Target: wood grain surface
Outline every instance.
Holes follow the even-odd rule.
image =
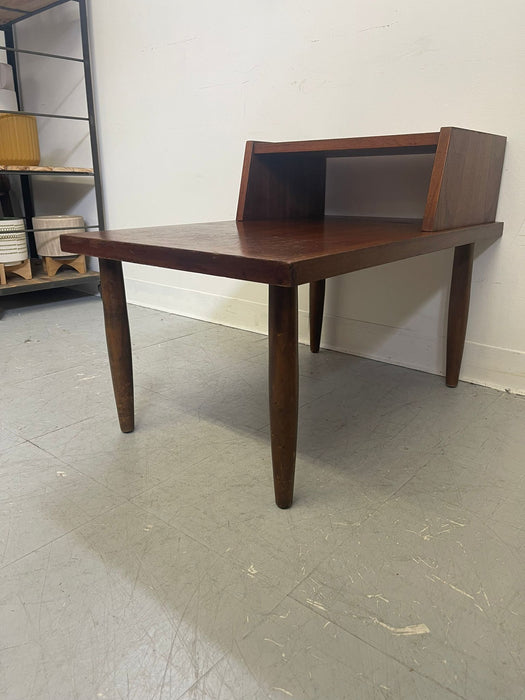
[[[134,431],[134,390],[131,343],[125,291],[121,263],[116,261],[100,259],[100,276],[107,346],[114,393],[121,432],[127,433]]]
[[[435,152],[438,142],[439,132],[424,133],[331,139],[282,142],[254,142],[253,149],[254,154],[315,153],[332,156],[367,155],[378,151],[383,155],[392,150],[398,153],[430,153]]]
[[[495,220],[506,144],[506,137],[452,127],[444,127],[441,131],[429,188],[422,228],[427,231],[432,231],[454,227],[492,222]]]
[[[325,200],[326,159],[320,154],[282,154],[266,157],[253,155],[252,144],[247,144],[245,162],[243,169],[237,215],[238,220],[318,218],[324,215]]]
[[[269,354],[269,397],[271,442],[275,500],[278,507],[287,509],[292,505],[294,484],[298,418],[298,390],[299,386],[298,363],[298,296],[296,287],[289,288],[274,286],[269,286],[268,328]]]
[[[326,217],[318,220],[282,221],[233,221],[71,234],[61,236],[61,246],[64,251],[92,256],[284,286],[294,286],[381,264],[483,240],[495,239],[502,235],[503,223],[493,223],[434,232],[421,232],[421,220],[399,221],[345,217]]]

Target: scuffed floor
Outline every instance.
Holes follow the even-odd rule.
[[[132,435],[119,433],[106,361],[100,300],[63,291],[42,295],[37,305],[28,305],[29,296],[6,300],[0,326],[1,401],[0,418],[0,697],[5,700],[110,699],[157,700],[417,699],[466,698],[480,700],[525,698],[525,457],[525,399],[465,383],[450,391],[439,377],[327,351],[315,356],[300,347],[301,398],[295,504],[285,512],[274,507],[267,421],[266,340],[263,336],[130,306],[135,362],[137,429]]]

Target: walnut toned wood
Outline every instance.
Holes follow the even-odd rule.
[[[434,232],[421,232],[421,220],[398,221],[344,217],[327,217],[319,220],[236,221],[159,227],[102,232],[82,232],[60,236],[62,250],[111,259],[285,286],[307,283],[361,269],[482,240],[493,240],[501,236],[503,224],[498,223]]]
[[[309,284],[309,311],[310,349],[312,353],[318,353],[320,348],[325,294],[325,280],[323,279]]]
[[[253,151],[254,141],[247,141],[245,145],[245,149],[241,177],[236,217],[237,220],[242,220],[244,216],[250,169],[253,155]]]
[[[254,156],[252,143],[247,144],[241,184],[237,215],[237,220],[318,218],[323,216],[324,210],[326,171],[326,159],[320,155],[314,156],[302,154],[283,154],[266,157]]]
[[[131,345],[124,283],[122,272],[122,262],[100,259],[100,275],[107,346],[113,385],[115,399],[121,431],[126,433],[134,431],[134,401]]]
[[[444,127],[441,131],[432,174],[422,228],[426,231],[432,231],[468,225],[493,222],[495,219],[502,172],[506,141],[506,137],[451,127]]]
[[[310,282],[311,322],[311,349],[319,351],[326,278],[448,248],[456,247],[450,296],[447,356],[447,384],[457,384],[466,331],[474,243],[479,240],[494,240],[501,235],[504,224],[493,222],[503,155],[501,137],[443,128],[440,133],[285,143],[248,142],[246,146],[236,221],[100,232],[64,234],[60,237],[62,250],[100,257],[108,343],[119,414],[125,425],[133,420],[131,359],[121,260],[269,284],[269,372],[271,440],[276,503],[283,509],[292,504],[297,432],[298,383],[297,346],[297,285]],[[433,230],[423,230],[422,221],[324,216],[326,158],[337,156],[380,155],[397,154],[436,153],[425,221]],[[491,221],[477,223],[480,212]]]
[[[449,301],[448,318],[446,364],[446,384],[450,387],[456,387],[458,383],[466,334],[470,298],[471,280],[474,255],[474,243],[455,248]]]
[[[277,506],[281,508],[288,508],[292,505],[294,481],[297,434],[298,408],[298,332],[297,287],[287,287],[269,286],[269,387],[271,442],[275,498]]]
[[[0,3],[1,7],[0,12],[0,25],[23,18],[26,13],[30,13],[57,4],[57,0],[2,0]]]
[[[342,156],[379,154],[385,155],[389,152],[412,154],[419,153],[432,153],[436,151],[439,136],[439,132],[425,133],[332,139],[283,142],[253,142],[253,154],[314,153],[333,156]]]
[[[248,141],[245,150],[236,220],[318,218],[324,214],[324,204],[327,157],[412,154],[421,153],[434,153],[437,147],[439,132],[387,136],[272,143]]]

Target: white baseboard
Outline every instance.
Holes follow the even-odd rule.
[[[442,332],[433,336],[426,336],[414,331],[356,320],[324,315],[322,347],[435,374],[444,374],[445,340]],[[267,304],[237,298],[224,297],[207,292],[192,290],[130,278],[126,278],[127,301],[134,304],[254,332],[267,333]],[[460,380],[525,395],[525,352],[481,344],[466,340]],[[299,338],[301,343],[308,343],[308,313],[300,309],[299,316]]]

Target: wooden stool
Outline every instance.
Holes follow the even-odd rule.
[[[87,270],[85,258],[85,255],[79,255],[71,258],[44,256],[43,261],[46,275],[49,277],[55,276],[59,269],[63,266],[71,267],[80,273],[85,273]]]
[[[29,258],[21,262],[13,265],[8,265],[4,263],[0,263],[0,285],[7,285],[6,273],[13,273],[27,280],[33,279],[32,278],[31,262]]]

